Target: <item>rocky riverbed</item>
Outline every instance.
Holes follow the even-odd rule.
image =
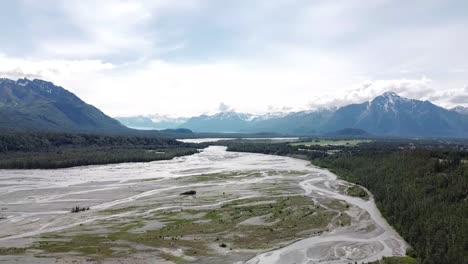
[[[332,173],[310,165],[307,161],[284,157],[246,153],[227,152],[224,146],[212,146],[195,155],[176,158],[168,161],[82,167],[56,170],[0,170],[0,260],[10,263],[93,263],[249,263],[331,263],[366,262],[379,259],[383,256],[398,256],[406,254],[406,243],[383,219],[372,198],[367,200],[346,195],[345,190],[350,184],[340,180]],[[72,213],[71,208],[77,206],[91,209]]]

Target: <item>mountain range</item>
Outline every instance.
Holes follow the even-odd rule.
[[[50,131],[90,133],[134,134],[157,135],[178,133],[205,132],[270,133],[297,135],[314,135],[351,133],[360,135],[369,134],[385,136],[448,137],[468,137],[468,108],[459,106],[451,109],[446,109],[425,101],[404,98],[392,92],[387,92],[369,101],[358,104],[353,104],[337,108],[326,108],[315,110],[286,113],[271,113],[264,115],[256,115],[231,111],[218,113],[213,115],[203,115],[187,118],[172,118],[158,115],[112,118],[93,106],[86,103],[74,94],[48,81],[23,79],[13,80],[2,78],[0,82],[0,129],[30,131]],[[176,129],[156,132],[137,130],[136,129]]]
[[[198,132],[241,132],[248,133],[271,132],[294,135],[309,135],[332,134],[338,131],[349,131],[345,129],[358,129],[374,135],[391,136],[453,137],[468,137],[468,108],[462,106],[449,109],[440,107],[428,101],[423,101],[401,97],[397,94],[389,91],[369,101],[358,104],[347,105],[339,108],[326,108],[315,110],[287,113],[276,113],[264,115],[256,115],[245,113],[231,112],[223,112],[212,115],[202,115],[189,118],[178,118],[177,121],[169,118],[164,119],[164,125],[156,120],[151,120],[146,124],[148,128],[178,128],[183,127]],[[144,116],[117,118],[125,125],[132,126],[135,120],[144,118]]]

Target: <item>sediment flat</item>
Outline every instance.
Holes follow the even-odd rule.
[[[181,157],[166,161],[81,167],[55,170],[0,170],[0,259],[12,263],[69,263],[73,262],[126,263],[279,263],[330,263],[369,262],[385,256],[403,256],[408,245],[381,216],[372,198],[366,200],[347,195],[345,191],[351,184],[341,180],[328,171],[311,165],[307,161],[285,157],[257,154],[229,152],[223,146],[212,146],[195,155]],[[82,212],[72,213],[71,207],[91,208]],[[180,195],[189,191],[196,191],[191,195]]]

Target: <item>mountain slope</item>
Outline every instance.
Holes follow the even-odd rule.
[[[468,115],[468,107],[460,106],[456,106],[458,107],[455,107],[449,110],[454,111],[460,114],[467,115]]]
[[[50,82],[34,79],[36,80],[20,79],[16,81],[5,79],[0,79],[0,128],[5,129],[24,130],[47,131],[85,132],[108,133],[121,133],[130,130],[117,121],[104,114],[98,109],[91,105],[87,104],[75,95],[61,87],[55,85]]]
[[[317,134],[322,133],[321,129],[326,121],[333,115],[335,109],[320,109],[315,111],[305,111],[289,113],[280,117],[270,118],[261,118],[255,119],[249,127],[250,131],[248,132],[274,132],[286,134],[305,135]]]
[[[181,127],[188,128],[194,131],[203,132],[247,132],[250,122],[254,116],[250,114],[239,113],[235,112],[222,112],[211,116],[207,115],[202,115],[197,117],[193,117],[189,119],[184,123],[179,126]]]
[[[392,92],[387,92],[382,95],[377,97],[371,101],[360,104],[354,104],[343,107],[338,110],[327,123],[324,128],[326,130],[335,130],[342,129],[343,127],[363,129],[373,134],[380,135],[405,136],[468,136],[468,118],[453,111],[448,110],[433,104],[428,101],[422,101],[403,98]]]

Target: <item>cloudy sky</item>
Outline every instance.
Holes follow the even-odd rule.
[[[70,0],[54,1],[19,0],[15,1],[0,1],[0,77],[17,78],[22,77],[46,79],[64,87],[112,116],[126,116],[140,114],[167,114],[175,116],[189,116],[231,109],[253,113],[314,108],[365,101],[387,90],[391,90],[411,98],[431,100],[442,106],[468,105],[468,1],[452,0],[335,0],[135,0],[131,1],[109,0]]]

